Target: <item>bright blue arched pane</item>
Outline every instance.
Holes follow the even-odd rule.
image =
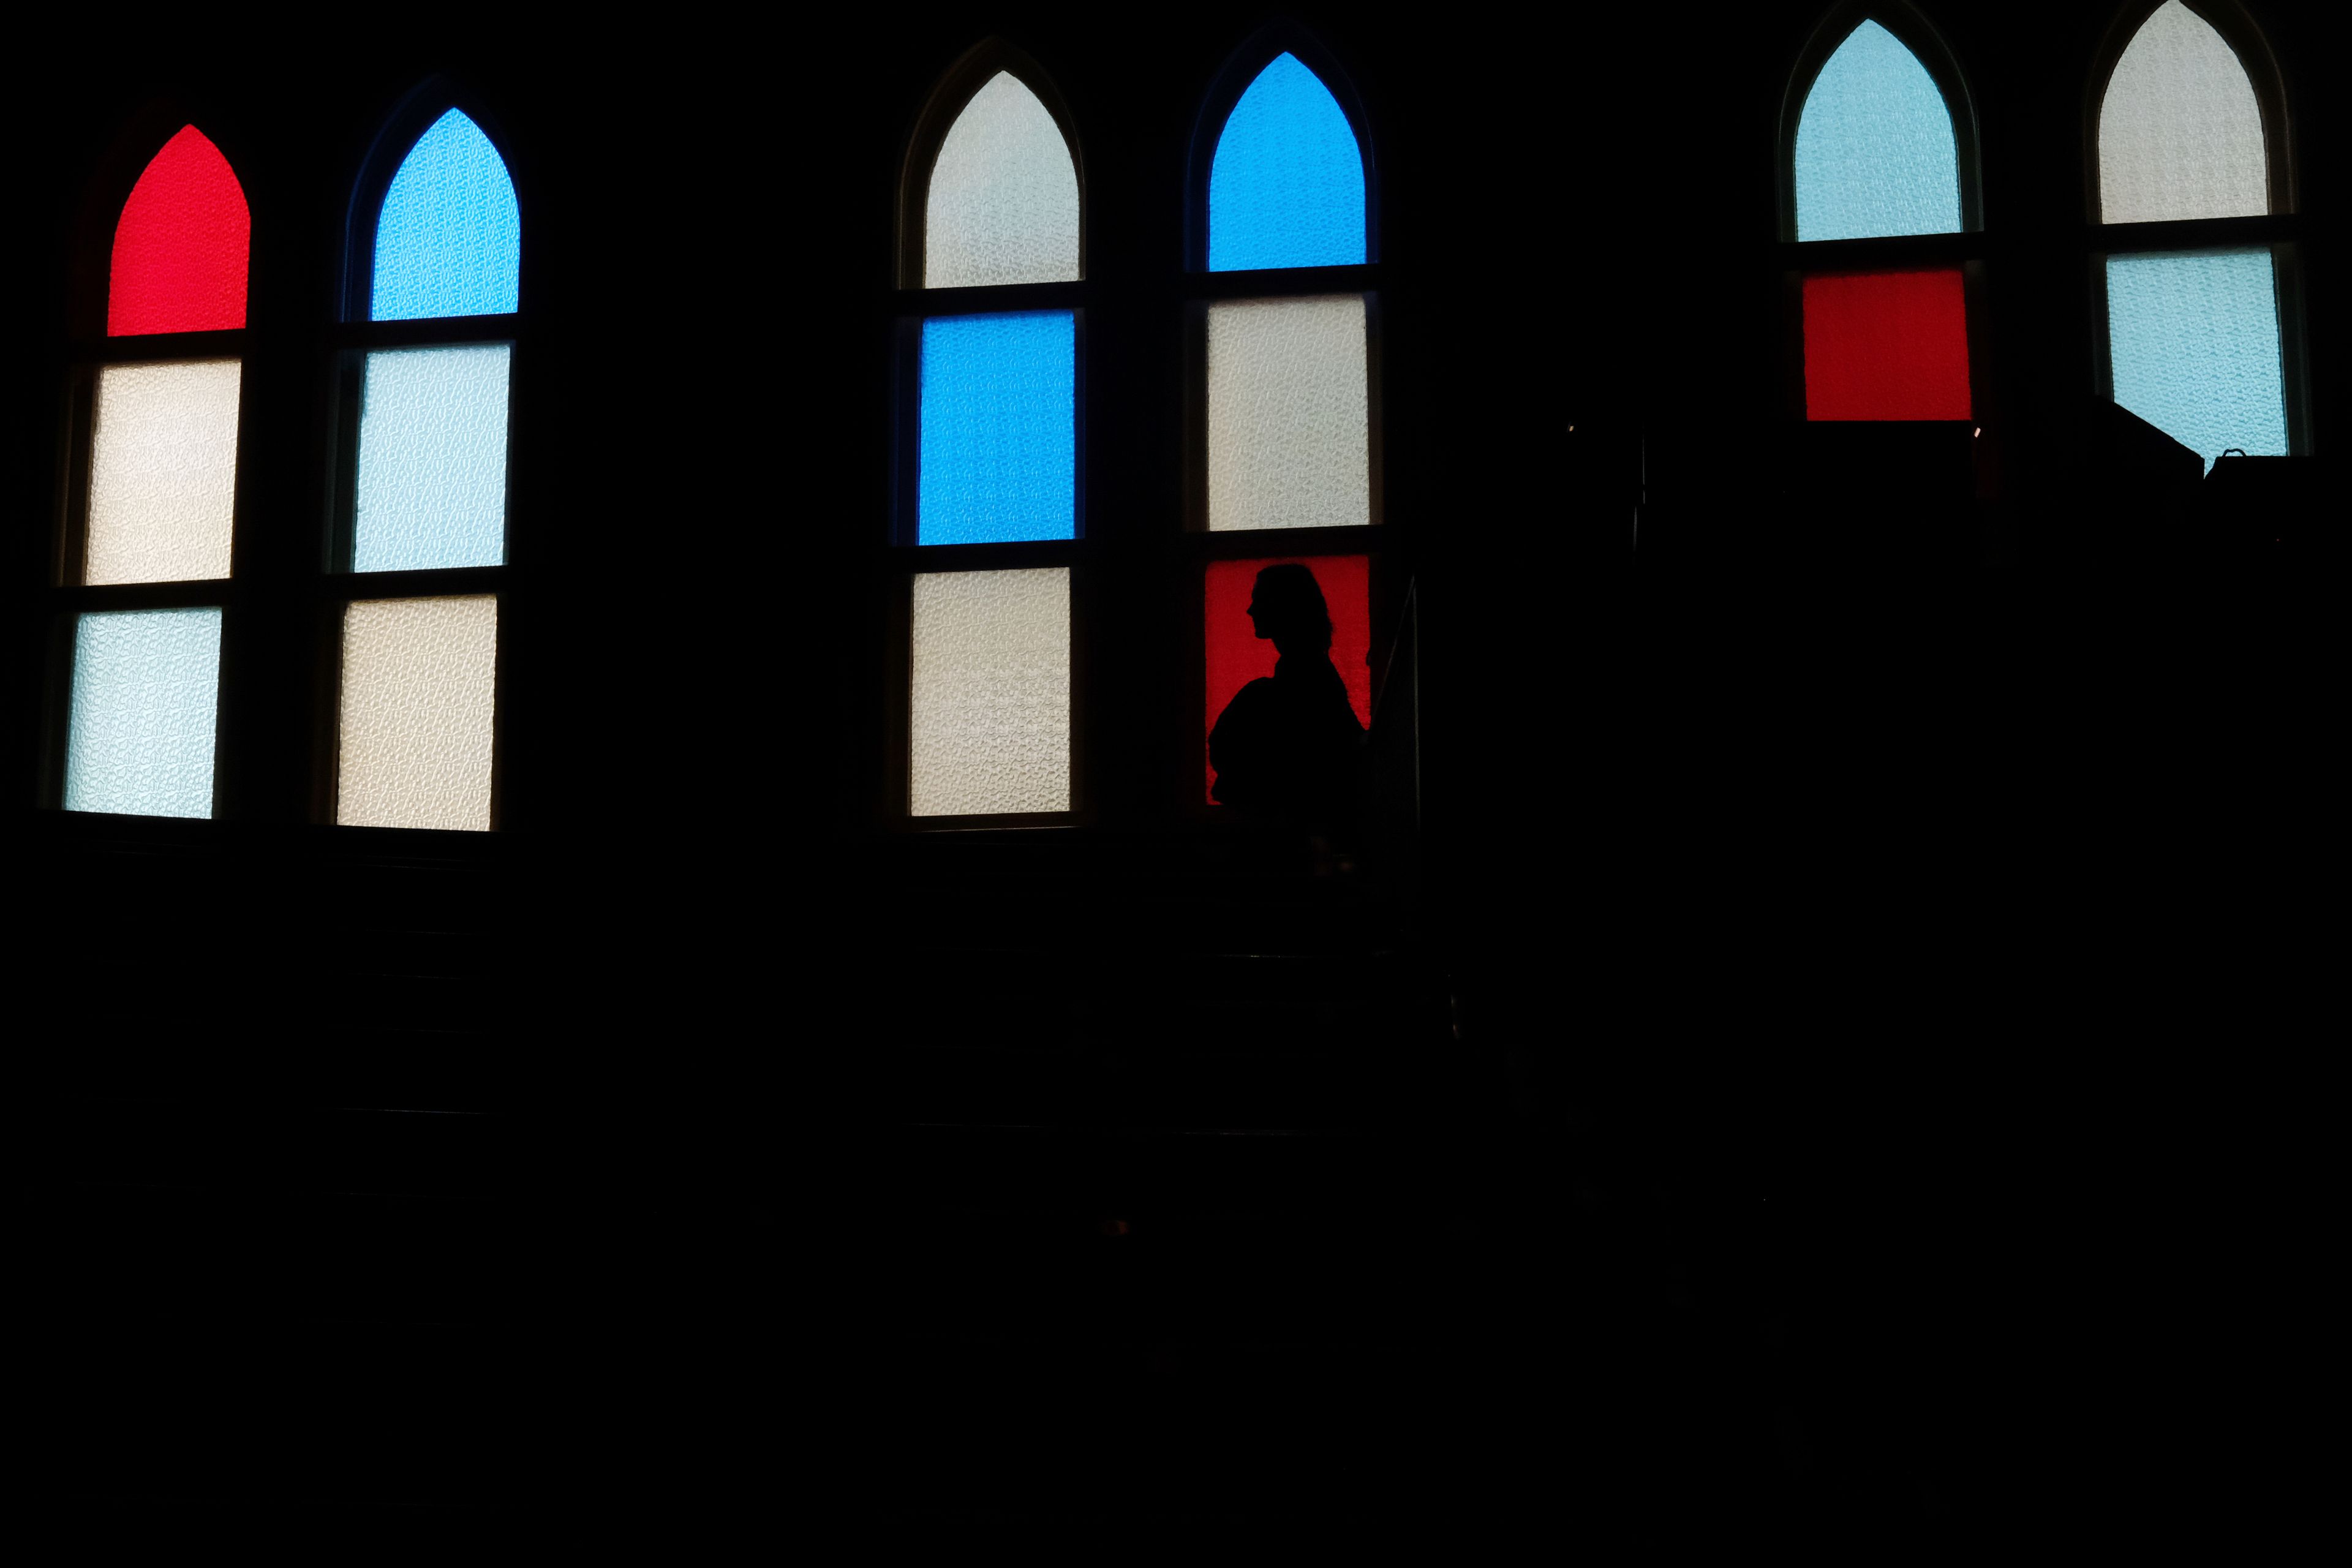
[[[919,542],[925,544],[1074,538],[1075,534],[1075,315],[1062,310],[941,318],[924,322],[921,360]]]
[[[1213,271],[1365,263],[1367,256],[1364,171],[1353,129],[1323,81],[1293,56],[1285,52],[1265,67],[1235,105],[1220,136],[1210,176],[1209,265]]]
[[[1951,117],[1939,89],[1915,56],[1885,27],[1865,19],[1833,53],[1812,85],[1801,117],[1795,152],[1798,238],[1804,241],[1951,232],[1960,230],[1958,158]]]
[[[2106,263],[2113,399],[2207,458],[2208,468],[2222,451],[2234,447],[2254,456],[2287,454],[2278,320],[2272,257],[2263,249],[2204,254],[2114,256]]]
[[[384,199],[378,222],[371,307],[372,320],[404,320],[511,312],[519,308],[520,216],[514,191],[502,158],[483,132],[463,113],[452,108],[421,136],[397,171]]]

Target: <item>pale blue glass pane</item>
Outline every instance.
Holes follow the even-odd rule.
[[[2254,456],[2287,454],[2278,320],[2272,257],[2266,248],[2217,253],[2114,256],[2106,262],[2113,400],[2206,458],[2208,468],[2221,451],[2234,447]]]
[[[919,542],[929,544],[1074,538],[1075,534],[1075,315],[1065,310],[943,318],[924,322],[921,363]]]
[[[1209,267],[1213,271],[1362,263],[1368,255],[1363,160],[1352,128],[1325,83],[1296,58],[1285,52],[1265,67],[1235,105],[1220,136],[1211,172]]]
[[[73,668],[65,795],[66,809],[164,816],[209,817],[212,814],[215,728],[222,613],[218,608],[84,614],[78,620]]]
[[[380,211],[374,256],[371,315],[373,320],[404,320],[511,312],[518,309],[520,216],[505,162],[483,132],[463,113],[452,108],[421,136],[395,174]]]
[[[353,570],[365,572],[502,564],[504,558],[510,344],[374,352],[366,356],[354,520]]]
[[[1961,228],[1958,159],[1951,116],[1938,88],[1916,58],[1884,26],[1865,20],[1846,38],[1823,67],[1808,94],[1794,148],[1798,237],[1802,241],[1952,232]]]

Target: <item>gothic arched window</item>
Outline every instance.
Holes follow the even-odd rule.
[[[2300,448],[2286,357],[2296,342],[2280,319],[2294,254],[2273,216],[2288,210],[2276,79],[2258,35],[2233,6],[2168,0],[2117,19],[2122,44],[2096,95],[2096,219],[2107,231],[2097,279],[2104,292],[2105,363],[2112,398],[2211,462],[2226,449],[2280,456]],[[2126,239],[2115,229],[2137,225]]]
[[[1257,574],[1273,564],[1297,563],[1313,574],[1329,614],[1332,659],[1360,724],[1371,721],[1371,605],[1381,557],[1377,184],[1363,112],[1344,73],[1311,36],[1278,26],[1237,51],[1209,93],[1196,132],[1191,212],[1193,281],[1190,517],[1200,572],[1203,744],[1227,706],[1252,680],[1274,674],[1278,656],[1246,616]],[[1214,763],[1202,775],[1214,792]]]
[[[1969,345],[1970,258],[1958,237],[1977,228],[1972,123],[1958,78],[1938,40],[1906,6],[1843,5],[1820,25],[1793,73],[1782,128],[1782,238],[1790,244],[1802,329],[1801,404],[1811,420],[1968,420],[1974,410]],[[1955,237],[1923,244],[1912,237]]]
[[[498,823],[497,737],[500,597],[508,562],[509,409],[520,323],[521,228],[519,205],[505,158],[473,117],[440,100],[437,116],[404,115],[384,137],[382,160],[362,181],[341,375],[338,501],[329,566],[345,576],[341,610],[331,819],[339,825],[484,830]]]
[[[226,157],[191,124],[174,133],[142,169],[121,207],[112,237],[103,341],[90,345],[75,385],[74,444],[59,577],[69,606],[65,743],[55,751],[47,797],[71,810],[187,817],[211,816],[226,580],[233,567],[250,219],[243,190]]]
[[[1067,120],[1042,71],[1018,53],[992,41],[966,55],[937,89],[911,140],[900,193],[898,447],[896,521],[908,682],[903,807],[913,817],[1061,818],[1077,805],[1072,742],[1072,624],[1076,542],[1084,531],[1081,438],[1084,245],[1083,185]]]

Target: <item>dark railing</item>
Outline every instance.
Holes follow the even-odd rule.
[[[1418,890],[1420,866],[1420,773],[1418,710],[1417,584],[1409,581],[1394,634],[1381,664],[1374,714],[1367,738],[1362,774],[1361,821],[1369,866],[1397,900],[1400,912],[1410,916]]]

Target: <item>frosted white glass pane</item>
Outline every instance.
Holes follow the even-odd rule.
[[[366,356],[353,529],[354,571],[407,570],[502,564],[504,559],[510,344],[376,352]]]
[[[353,602],[346,610],[343,626],[337,821],[347,825],[485,830],[489,828],[498,613],[494,595]]]
[[[925,217],[925,287],[936,288],[1073,280],[1078,277],[1078,188],[1068,146],[1051,114],[1026,86],[1008,73],[999,72],[971,100],[943,141],[931,174]]]
[[[211,816],[222,612],[217,607],[160,611],[93,613],[79,616],[76,628],[64,805],[70,810],[187,817]]]
[[[94,418],[84,581],[93,584],[222,578],[229,575],[241,365],[237,359],[104,367],[99,374]]]
[[[2279,328],[2273,258],[2267,248],[2227,252],[2115,256],[2107,260],[2110,361],[2114,400],[2211,461],[2232,447],[2258,457],[2287,453]]]
[[[2168,0],[2147,18],[2116,63],[2102,103],[2099,141],[2102,221],[2110,224],[2262,215],[2269,212],[2266,157],[2259,108],[2250,82],[2233,49],[2211,26],[2175,0]]]
[[[1931,76],[1906,46],[1876,22],[1865,20],[1833,52],[1809,89],[1793,153],[1799,238],[1804,241],[1959,231],[1960,215],[1957,150],[1950,111]]]
[[[1068,572],[1054,569],[917,574],[912,584],[911,811],[917,816],[1066,811],[1070,805],[1070,638]]]
[[[1216,303],[1208,316],[1208,416],[1209,526],[1215,531],[1369,524],[1370,517],[1367,353],[1364,302],[1360,295]]]

